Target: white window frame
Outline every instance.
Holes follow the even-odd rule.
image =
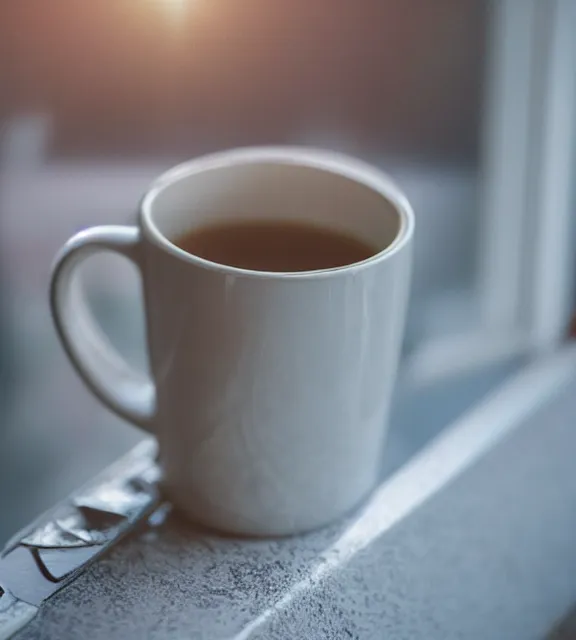
[[[482,199],[477,292],[479,303],[479,325],[472,331],[439,340],[431,340],[421,345],[407,362],[407,374],[416,382],[425,383],[518,354],[536,356],[554,350],[563,338],[573,302],[574,266],[573,254],[576,224],[572,223],[575,191],[572,184],[576,130],[576,5],[573,0],[497,0],[491,4],[481,166]]]

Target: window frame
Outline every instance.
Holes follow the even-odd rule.
[[[484,116],[482,137],[479,254],[476,289],[479,310],[478,327],[446,338],[424,342],[409,359],[406,368],[411,381],[423,384],[516,355],[537,356],[554,350],[562,342],[572,310],[574,278],[573,248],[575,236],[572,215],[574,196],[571,177],[575,159],[576,122],[576,4],[572,0],[499,0],[490,5]]]

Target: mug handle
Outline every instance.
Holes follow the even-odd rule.
[[[98,326],[88,306],[80,284],[75,276],[77,267],[89,256],[102,251],[112,251],[130,260],[137,267],[142,277],[141,235],[138,227],[126,226],[99,226],[82,231],[68,240],[57,255],[52,273],[50,287],[50,303],[53,320],[61,343],[76,371],[91,391],[110,409],[121,417],[151,432],[156,410],[156,388],[149,376],[134,369],[116,350]]]

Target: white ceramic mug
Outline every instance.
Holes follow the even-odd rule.
[[[329,152],[291,147],[236,149],[193,160],[168,171],[151,186],[141,203],[137,226],[101,226],[82,231],[68,241],[57,257],[51,284],[51,309],[62,344],[81,378],[103,403],[125,419],[153,433],[159,441],[163,486],[175,504],[197,522],[233,533],[263,535],[291,534],[321,526],[346,513],[368,494],[377,481],[391,393],[394,385],[403,333],[409,285],[414,217],[408,202],[389,178],[361,161]],[[288,273],[253,271],[215,263],[187,253],[174,245],[175,238],[206,223],[240,218],[304,221],[343,231],[373,245],[377,253],[363,262],[326,270]],[[151,378],[130,368],[99,331],[73,279],[78,265],[92,253],[112,250],[131,260],[142,274]]]

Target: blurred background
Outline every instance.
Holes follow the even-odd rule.
[[[415,270],[404,354],[384,472],[389,473],[528,358],[553,347],[562,338],[573,300],[569,240],[576,238],[568,166],[573,139],[570,68],[576,68],[561,15],[563,3],[462,0],[276,0],[100,0],[91,3],[72,0],[27,0],[0,3],[0,542],[19,527],[128,449],[142,435],[101,408],[76,378],[57,344],[46,303],[50,264],[59,246],[75,231],[98,223],[125,223],[133,220],[138,200],[153,177],[174,163],[214,150],[240,145],[297,144],[320,146],[353,153],[388,171],[408,194],[417,214]],[[96,315],[119,348],[134,362],[143,364],[143,328],[137,275],[117,257],[100,256],[88,264],[83,275]],[[549,216],[542,200],[551,190],[562,195]],[[551,135],[564,143],[545,146]]]

